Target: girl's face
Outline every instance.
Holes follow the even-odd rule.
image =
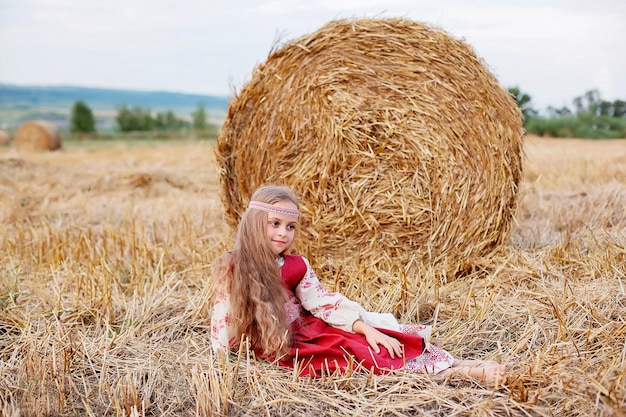
[[[266,231],[272,249],[277,256],[286,251],[291,245],[294,239],[297,222],[297,218],[287,215],[272,213],[268,213],[268,221]],[[296,205],[290,201],[287,200],[274,203],[273,205],[284,208],[297,209]]]

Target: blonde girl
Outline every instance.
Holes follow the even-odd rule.
[[[226,352],[238,346],[242,338],[247,339],[257,355],[290,368],[295,368],[299,374],[316,376],[357,369],[379,374],[401,369],[413,372],[446,375],[457,372],[489,382],[502,378],[506,368],[496,362],[456,360],[447,352],[429,343],[430,326],[399,324],[391,314],[367,312],[357,303],[338,293],[326,292],[306,258],[288,252],[294,241],[299,214],[298,201],[289,188],[280,186],[263,186],[255,192],[238,226],[234,248],[221,256],[216,265],[212,278],[216,288],[211,324],[211,336],[213,349],[218,352]]]

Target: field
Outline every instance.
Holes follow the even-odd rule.
[[[526,160],[521,202],[505,253],[469,275],[454,279],[437,276],[430,271],[409,271],[414,279],[402,288],[370,293],[367,286],[347,289],[325,276],[324,285],[345,292],[371,310],[393,311],[401,321],[434,324],[434,343],[463,358],[496,359],[508,365],[508,378],[495,388],[458,376],[445,379],[401,372],[379,377],[356,374],[313,380],[296,378],[290,372],[239,354],[226,359],[212,355],[209,336],[210,283],[208,274],[216,257],[230,246],[232,235],[223,218],[212,142],[156,142],[133,144],[112,141],[100,146],[72,146],[53,153],[20,154],[9,148],[0,148],[0,416],[194,416],[219,415],[508,416],[625,416],[626,411],[626,140],[559,140],[530,137],[526,139]]]

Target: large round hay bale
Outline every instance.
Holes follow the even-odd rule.
[[[61,148],[61,135],[58,127],[51,122],[39,120],[22,123],[14,135],[13,141],[15,149],[22,151],[40,151],[55,150]]]
[[[456,273],[499,248],[508,236],[517,202],[518,187],[522,172],[522,120],[518,106],[470,46],[443,31],[405,18],[334,20],[313,33],[277,46],[230,102],[227,117],[218,137],[216,152],[221,182],[221,197],[229,223],[235,227],[255,187],[269,183],[290,185],[300,198],[302,213],[298,249],[318,262],[356,262],[365,267],[401,270],[414,261]]]
[[[0,146],[4,146],[8,144],[10,141],[10,136],[8,132],[3,130],[0,130]]]

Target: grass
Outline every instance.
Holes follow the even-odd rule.
[[[528,132],[536,135],[553,137],[603,139],[610,138],[626,138],[626,118],[622,117],[596,116],[589,113],[582,112],[574,117],[552,118],[548,119],[538,118],[532,118],[527,121],[525,125]]]
[[[349,279],[321,274],[327,287],[339,289],[372,310],[393,311],[401,321],[434,324],[434,343],[463,358],[497,359],[509,365],[508,379],[495,388],[459,377],[445,379],[401,373],[378,377],[358,373],[314,380],[296,378],[291,372],[253,359],[244,351],[227,359],[212,355],[209,338],[209,272],[214,259],[232,243],[217,196],[219,189],[212,142],[113,143],[96,146],[69,146],[58,152],[20,155],[9,147],[0,149],[0,416],[57,416],[354,415],[377,416],[409,415],[436,416],[623,416],[626,400],[626,142],[551,139],[527,138],[524,189],[514,228],[502,256],[488,260],[469,275],[454,280],[409,265],[401,288],[376,286],[375,282],[393,282],[380,271],[363,270],[356,286]]]

